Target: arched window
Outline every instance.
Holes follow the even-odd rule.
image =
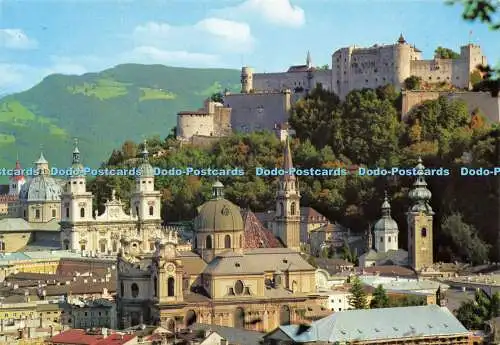
[[[69,218],[70,216],[70,211],[69,207],[66,207],[65,211],[66,213],[66,218]]]
[[[283,305],[280,310],[280,325],[289,325],[290,323],[290,309],[287,305]]]
[[[135,283],[134,282],[131,286],[131,294],[133,298],[134,298],[138,297],[139,293],[139,288],[137,284]]]
[[[205,248],[208,249],[212,249],[212,239],[211,235],[208,235],[206,238],[206,243]]]
[[[150,206],[149,209],[149,215],[152,216],[154,215],[154,210],[153,206]]]
[[[85,217],[85,209],[82,207],[80,210],[80,217],[83,218]]]
[[[186,314],[185,323],[186,323],[186,327],[188,327],[192,325],[197,322],[197,316],[195,311],[193,310],[188,310]]]
[[[421,231],[421,237],[427,237],[427,230],[426,228],[422,228]]]
[[[52,211],[52,218],[55,218],[56,216],[56,211],[54,208]]]
[[[100,244],[100,252],[102,253],[106,252],[106,243],[105,241],[101,241]]]
[[[35,218],[39,219],[40,217],[40,210],[35,210]]]
[[[120,284],[120,296],[123,297],[124,295],[124,284],[122,281]]]
[[[154,292],[154,297],[158,297],[158,278],[155,276],[153,280]]]
[[[137,205],[135,209],[136,209],[136,215],[139,216],[139,208]]]
[[[293,203],[291,205],[291,215],[295,215],[296,213],[296,205],[297,204]]]
[[[234,328],[245,328],[245,313],[243,309],[244,308],[239,307],[237,308],[236,309],[234,315]]]
[[[175,296],[175,280],[173,277],[169,277],[167,281],[167,296],[171,297]]]
[[[230,235],[226,235],[224,239],[224,248],[229,249],[227,248],[231,248],[231,239]]]
[[[175,330],[175,321],[173,319],[169,319],[167,322],[167,330],[173,333]]]

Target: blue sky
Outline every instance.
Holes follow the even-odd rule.
[[[461,6],[447,6],[440,0],[255,0],[234,1],[218,0],[0,0],[0,95],[29,88],[51,73],[77,74],[101,70],[122,63],[130,62],[189,67],[216,67],[239,68],[244,64],[262,72],[282,71],[290,65],[304,63],[307,50],[311,51],[313,63],[317,65],[329,64],[331,54],[340,47],[356,44],[360,46],[395,42],[400,33],[424,52],[424,57],[431,58],[436,46],[442,45],[457,50],[459,46],[471,41],[481,45],[489,62],[497,63],[500,59],[500,31],[492,32],[483,24],[471,24],[461,19]]]

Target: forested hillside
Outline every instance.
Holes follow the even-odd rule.
[[[431,204],[435,212],[436,251],[438,260],[452,260],[456,259],[478,263],[489,258],[498,260],[498,216],[499,212],[498,178],[490,176],[461,177],[458,170],[460,166],[490,167],[499,165],[499,128],[488,125],[480,114],[469,115],[466,105],[460,101],[443,98],[426,102],[412,111],[407,124],[399,122],[400,96],[390,86],[372,90],[353,91],[343,103],[333,94],[317,89],[294,107],[290,122],[297,131],[292,147],[295,166],[303,167],[336,167],[354,164],[372,167],[413,167],[420,155],[427,167],[445,167],[452,170],[450,176],[426,178],[433,196]],[[248,172],[245,176],[223,178],[227,198],[242,207],[258,211],[273,209],[277,178],[255,176],[254,167],[274,167],[282,165],[282,145],[272,133],[263,133],[238,134],[225,138],[210,148],[181,147],[172,137],[151,139],[148,145],[152,153],[166,149],[166,156],[152,159],[152,165],[164,168],[193,166],[198,167],[242,167]],[[357,232],[364,232],[368,226],[379,218],[384,191],[390,195],[393,215],[400,227],[400,245],[406,247],[406,226],[405,213],[409,205],[407,194],[413,182],[412,177],[361,177],[355,175],[332,177],[300,177],[301,205],[313,207],[333,221],[337,221]],[[212,179],[193,177],[161,177],[156,178],[156,186],[163,193],[165,219],[170,221],[187,220],[194,218],[196,207],[209,197]],[[91,183],[92,190],[98,195],[96,202],[100,207],[113,187],[126,200],[133,183],[131,179],[116,177],[100,177]],[[128,140],[121,148],[114,151],[109,161],[109,166],[127,166],[130,159],[138,156],[140,146]]]

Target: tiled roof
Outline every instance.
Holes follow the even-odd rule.
[[[244,249],[263,248],[277,248],[282,247],[280,242],[269,230],[265,228],[253,212],[246,210],[242,211],[242,215],[244,223]]]
[[[377,274],[381,276],[392,276],[397,277],[395,276],[403,277],[416,278],[417,276],[416,272],[410,269],[401,266],[391,265],[385,265],[383,266],[374,266],[363,268],[362,271],[367,274]]]
[[[124,344],[137,336],[130,334],[121,334],[115,333],[108,335],[105,339],[102,335],[88,334],[85,330],[79,329],[70,329],[55,336],[49,339],[49,343],[55,344],[59,344],[92,345],[117,345]]]
[[[299,326],[295,325],[281,326],[280,330],[297,343],[312,342],[318,341],[331,343],[338,342],[365,341],[373,341],[389,339],[399,339],[435,336],[469,336],[469,332],[453,315],[448,309],[434,305],[423,306],[388,308],[361,310],[351,310],[336,312],[327,317],[312,323],[311,327],[303,333],[298,332]]]
[[[198,275],[202,273],[205,268],[207,264],[200,256],[195,253],[191,252],[179,252],[178,254],[181,260],[182,265],[185,273],[192,275]]]
[[[189,327],[191,329],[195,331],[200,330],[210,330],[217,333],[231,344],[244,345],[258,345],[262,339],[264,335],[264,333],[242,329],[213,325],[195,323]]]

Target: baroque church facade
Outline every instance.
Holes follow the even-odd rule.
[[[282,176],[276,198],[277,205],[276,220],[279,225],[275,234],[264,228],[252,211],[244,211],[224,197],[224,186],[219,182],[214,183],[212,198],[199,207],[194,223],[195,229],[191,252],[177,250],[178,238],[176,231],[169,231],[166,237],[156,242],[154,253],[146,253],[124,241],[118,260],[118,320],[122,327],[128,327],[144,323],[161,325],[171,330],[183,328],[197,322],[264,331],[272,330],[279,325],[297,321],[306,314],[309,308],[321,299],[316,293],[315,270],[299,253],[299,232],[298,221],[300,205],[296,176]],[[288,140],[285,146],[285,166],[292,164]]]
[[[124,203],[116,197],[115,191],[113,189],[111,199],[106,202],[104,212],[100,214],[92,208],[93,194],[86,189],[86,178],[84,174],[74,174],[67,179],[64,190],[61,194],[61,247],[65,250],[72,250],[107,255],[117,255],[122,245],[126,244],[143,252],[154,252],[154,242],[164,237],[166,231],[162,226],[160,192],[154,189],[154,172],[148,158],[149,154],[145,142],[142,154],[142,161],[138,169],[141,173],[135,177],[135,186],[130,202],[131,207],[128,214],[124,210]],[[80,152],[75,142],[72,161],[72,168],[74,172],[83,171]]]

